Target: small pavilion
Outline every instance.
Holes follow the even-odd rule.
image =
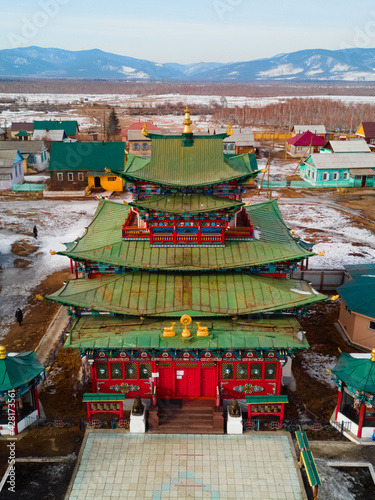
[[[40,416],[39,402],[38,398],[37,387],[45,368],[39,361],[35,351],[31,351],[22,353],[6,353],[6,348],[3,346],[0,347],[0,435],[16,435],[37,420]]]
[[[335,425],[343,425],[346,430],[345,434],[348,438],[360,443],[360,440],[351,438],[361,438],[370,441],[375,429],[375,349],[372,349],[371,353],[341,353],[337,365],[331,370],[339,390],[337,404],[334,416]]]

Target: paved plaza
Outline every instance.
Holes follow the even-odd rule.
[[[306,498],[299,481],[296,462],[291,449],[291,443],[286,435],[273,435],[256,434],[235,436],[221,435],[142,435],[93,432],[88,434],[82,457],[70,494],[70,500],[88,500],[112,498],[131,498],[157,500],[173,498],[180,499],[200,498],[215,499],[265,499],[290,500]]]

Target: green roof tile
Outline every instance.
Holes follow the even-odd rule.
[[[228,158],[224,158],[222,137],[208,137],[195,136],[193,146],[184,148],[181,137],[170,136],[152,138],[152,154],[150,158],[143,158],[133,155],[129,155],[125,170],[117,173],[129,181],[136,179],[166,185],[178,187],[185,186],[200,186],[219,183],[237,179],[247,180],[256,176],[258,172],[257,164],[255,155],[245,154]]]
[[[349,273],[352,279],[338,288],[338,292],[350,310],[354,312],[371,318],[375,318],[375,264],[362,264],[358,265],[344,266]]]
[[[311,251],[306,250],[297,240],[293,238],[280,213],[276,200],[247,206],[246,210],[254,227],[254,240],[250,242],[228,241],[223,248],[150,248],[150,241],[122,241],[121,228],[130,210],[129,206],[105,200],[101,200],[93,220],[82,237],[76,240],[75,244],[69,243],[67,250],[59,253],[75,260],[89,260],[112,265],[140,269],[153,269],[173,271],[180,270],[228,269],[263,265],[276,262],[291,260],[299,260],[314,255]]]
[[[111,275],[90,279],[82,278],[70,281],[62,288],[45,299],[68,305],[113,313],[144,316],[151,315],[177,316],[191,313],[202,316],[209,314],[220,315],[240,315],[279,310],[307,305],[326,299],[326,297],[313,290],[309,284],[304,281],[228,272],[166,274],[162,272],[152,273],[145,271],[138,271]]]
[[[129,205],[136,207],[142,210],[182,214],[191,213],[197,213],[228,209],[233,208],[239,208],[245,204],[241,202],[227,198],[196,193],[188,194],[179,192],[174,194],[149,196],[140,200],[129,203]]]
[[[341,353],[337,364],[332,370],[333,374],[347,385],[361,391],[375,395],[375,361],[371,361],[370,354],[366,357],[354,357],[348,353]]]
[[[232,320],[216,318],[200,318],[201,324],[209,328],[209,337],[199,337],[195,335],[197,327],[194,321],[190,326],[192,337],[188,342],[180,337],[183,327],[178,321],[175,326],[176,337],[162,337],[162,333],[165,326],[170,326],[171,322],[163,318],[146,318],[142,321],[137,318],[130,318],[125,316],[93,315],[80,317],[73,326],[66,340],[65,348],[97,349],[104,348],[102,340],[105,339],[107,348],[164,349],[211,349],[224,348],[243,349],[247,348],[252,349],[266,348],[281,349],[308,348],[308,344],[304,336],[301,340],[297,338],[297,334],[301,327],[295,318],[288,316],[274,316],[270,319],[255,319],[250,322],[233,322]]]
[[[33,130],[63,130],[67,136],[76,135],[78,131],[78,122],[73,120],[65,121],[58,121],[50,120],[52,121],[45,120],[47,121],[34,121],[34,125]]]

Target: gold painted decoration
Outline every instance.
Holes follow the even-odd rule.
[[[200,322],[196,322],[196,323],[198,327],[197,333],[197,337],[205,337],[209,335],[208,328],[207,326],[201,326],[201,324]]]
[[[4,346],[0,346],[0,359],[5,359],[6,357],[6,347]]]
[[[36,295],[37,300],[43,301],[44,299],[43,300],[43,296],[40,295]]]
[[[233,135],[234,131],[233,133],[233,129],[231,124],[229,121],[228,126],[228,131],[227,129],[226,133],[228,136]]]
[[[111,173],[111,169],[110,169],[106,167],[105,168],[105,172],[107,173]]]
[[[174,325],[177,323],[173,322],[172,322],[170,327],[164,327],[163,333],[163,337],[174,337],[175,335]]]
[[[375,347],[373,350],[372,348],[371,355],[371,361],[374,362],[375,362]]]
[[[181,324],[184,325],[184,330],[183,330],[181,335],[183,338],[187,338],[191,336],[190,330],[186,327],[192,323],[192,318],[188,315],[184,314],[180,319]]]

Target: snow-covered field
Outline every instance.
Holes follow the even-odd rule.
[[[81,105],[90,106],[99,102],[116,107],[121,117],[122,108],[143,106],[156,107],[167,102],[174,103],[209,105],[213,101],[220,103],[221,95],[194,95],[173,93],[169,94],[144,95],[122,94],[60,94],[44,93],[36,94],[0,93],[0,126],[4,124],[5,118],[8,122],[19,121],[31,121],[41,119],[77,119],[81,128],[85,129],[96,124],[94,120],[87,116],[78,115],[75,111],[76,107]],[[262,107],[279,102],[284,102],[296,96],[261,97],[226,96],[228,107],[237,106],[242,107],[246,105],[258,107]],[[301,98],[315,98],[341,101],[345,103],[364,103],[375,104],[375,96],[297,96]],[[44,103],[48,108],[48,105],[57,104],[72,105],[71,110],[44,112],[31,109],[33,104],[36,106]],[[160,126],[173,123],[173,114],[166,117],[158,116],[153,120]],[[15,99],[19,105],[19,111],[10,111],[6,102],[7,99]],[[28,105],[30,109],[22,109],[22,105]],[[180,125],[181,117],[177,116],[178,124]]]
[[[30,293],[45,277],[54,272],[69,267],[69,260],[65,257],[49,254],[50,250],[60,251],[66,248],[60,241],[67,242],[72,241],[83,232],[85,228],[91,221],[97,206],[97,200],[87,200],[82,202],[72,201],[39,200],[19,202],[0,198],[0,264],[1,268],[0,281],[1,290],[0,295],[0,325],[4,326],[14,315],[15,310],[18,306],[22,308],[27,305]],[[28,257],[19,257],[11,252],[11,245],[18,240],[27,240],[30,244],[39,246],[38,250]],[[32,262],[29,268],[22,269],[14,268],[14,261],[18,257]],[[34,224],[38,229],[38,238],[36,241],[31,235]],[[0,338],[7,332],[2,329]]]

